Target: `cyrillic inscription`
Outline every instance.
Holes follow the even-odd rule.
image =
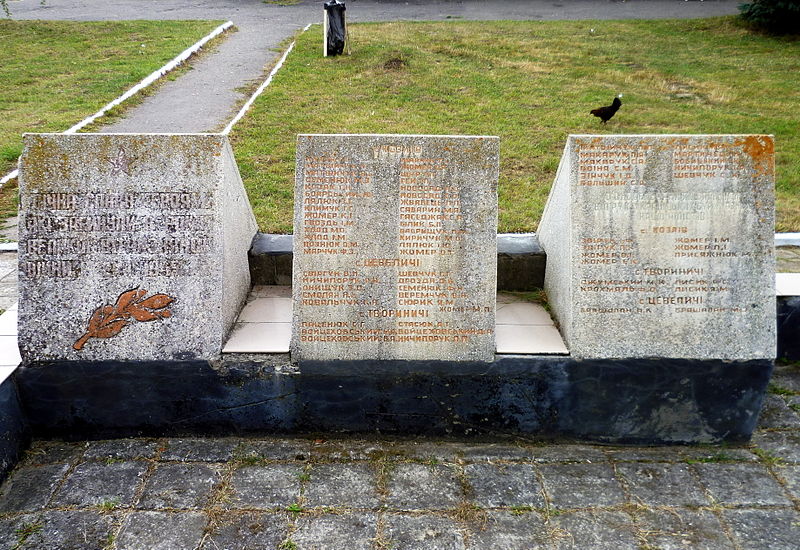
[[[298,358],[430,358],[430,343],[449,344],[440,351],[452,358],[486,360],[493,354],[494,274],[488,271],[497,259],[487,251],[495,248],[496,190],[496,140],[489,138],[458,138],[403,136],[299,136],[294,281],[295,311],[293,351]],[[481,241],[479,256],[488,269],[466,283],[464,259],[476,241]],[[469,146],[480,152],[480,166],[464,166],[460,156]],[[467,169],[474,175],[468,179],[463,173]]]

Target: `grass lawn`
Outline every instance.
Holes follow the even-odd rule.
[[[650,21],[470,22],[361,24],[350,26],[353,56],[321,58],[321,30],[318,25],[299,37],[295,51],[248,115],[234,130],[234,150],[262,232],[292,232],[295,137],[297,133],[398,133],[499,135],[501,139],[500,232],[535,231],[568,134],[705,133],[770,133],[776,136],[777,161],[778,231],[800,231],[800,41],[753,34],[730,17],[698,20]],[[616,93],[624,93],[623,106],[606,127],[588,113],[589,109],[610,103]]]
[[[2,55],[0,63],[0,177],[14,168],[22,147],[21,134],[25,132],[56,132],[63,131],[92,114],[215,28],[221,22],[211,21],[53,22],[49,21],[16,21],[0,19],[0,40]]]

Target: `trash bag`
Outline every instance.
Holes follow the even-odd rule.
[[[346,27],[344,13],[346,8],[344,3],[337,0],[331,0],[324,3],[324,8],[328,15],[327,44],[327,55],[338,55],[342,54],[344,49],[346,36]]]

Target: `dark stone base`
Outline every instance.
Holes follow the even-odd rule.
[[[0,483],[17,462],[23,449],[27,446],[30,439],[18,396],[17,389],[12,378],[7,378],[0,386]]]
[[[562,357],[528,356],[501,356],[492,364],[351,361],[290,364],[287,355],[226,357],[222,362],[157,362],[41,363],[19,369],[16,379],[33,436],[85,439],[138,435],[241,434],[252,432],[370,432],[437,435],[532,435],[543,438],[566,437],[607,442],[645,444],[747,441],[755,426],[772,368],[770,361],[728,362],[666,359],[578,361]]]
[[[791,297],[785,296],[781,296],[777,298],[777,333],[778,337],[777,344],[777,355],[778,359],[782,359],[796,361],[800,360],[800,297],[796,296]]]

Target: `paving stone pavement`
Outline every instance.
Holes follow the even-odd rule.
[[[433,439],[309,436],[305,437],[145,438],[82,442],[34,441],[0,490],[0,548],[28,549],[179,550],[312,549],[475,550],[492,549],[781,550],[798,549],[800,528],[800,365],[777,366],[760,426],[749,446],[621,447],[565,442],[540,443],[528,440],[437,440]]]

